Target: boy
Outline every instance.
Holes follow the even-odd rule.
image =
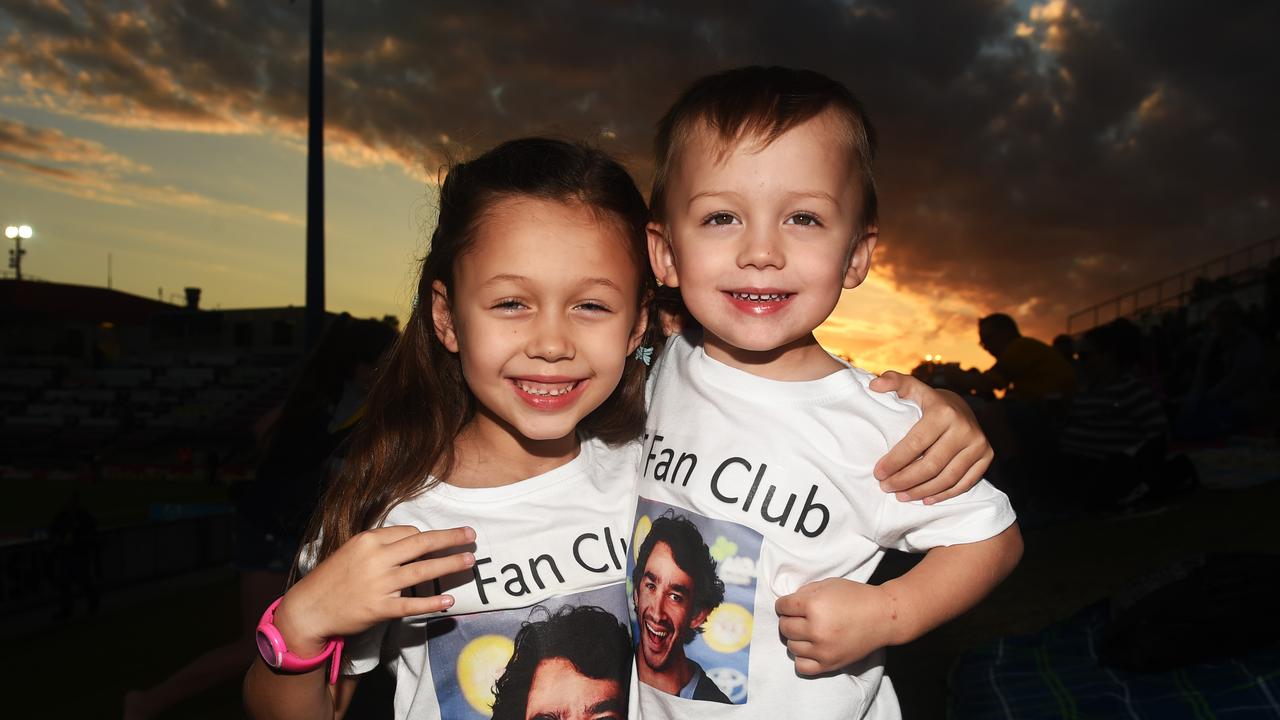
[[[877,238],[873,130],[859,103],[842,85],[815,73],[777,68],[744,68],[701,79],[680,98],[660,124],[648,243],[657,279],[677,289],[702,332],[673,338],[663,354],[654,385],[642,460],[634,548],[664,517],[694,524],[705,544],[685,555],[715,568],[725,592],[712,603],[700,599],[695,575],[659,541],[662,568],[632,568],[642,717],[719,717],[898,718],[897,701],[883,672],[882,647],[909,642],[972,606],[1010,572],[1021,554],[1021,541],[1006,497],[986,483],[938,504],[900,503],[874,483],[871,466],[920,416],[915,406],[868,390],[871,375],[843,364],[820,347],[812,332],[831,313],[842,291],[865,280]],[[929,554],[906,575],[877,587],[865,584],[887,547]],[[725,699],[697,701],[706,676],[717,682]]]

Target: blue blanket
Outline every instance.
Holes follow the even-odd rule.
[[[971,651],[960,658],[951,675],[951,717],[957,720],[1113,718],[1128,720],[1187,720],[1280,718],[1280,647],[1269,647],[1238,658],[1189,666],[1163,673],[1134,673],[1099,666],[1096,650],[1100,634],[1108,619],[1105,602],[1085,609],[1072,618],[1033,635],[1003,638],[988,646]]]

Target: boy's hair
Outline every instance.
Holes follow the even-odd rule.
[[[379,367],[368,397],[366,414],[355,431],[340,473],[328,487],[314,513],[307,538],[321,540],[315,562],[325,559],[353,535],[378,525],[391,507],[420,493],[428,481],[439,482],[453,469],[455,436],[476,414],[476,401],[463,377],[460,358],[447,350],[436,335],[432,313],[434,281],[440,281],[452,295],[456,264],[472,247],[477,229],[498,202],[523,197],[585,206],[624,242],[636,268],[638,308],[651,298],[656,283],[648,269],[645,229],[648,210],[627,170],[604,152],[584,145],[543,138],[526,138],[506,142],[474,159],[451,167],[439,189],[439,214],[426,257],[422,260],[414,305],[404,330]],[[603,403],[579,423],[580,433],[617,445],[638,437],[645,423],[644,392],[646,368],[639,360],[628,359],[618,386]],[[652,317],[642,344],[654,344],[661,333]]]
[[[749,66],[726,71],[699,79],[685,91],[659,122],[655,143],[656,164],[650,202],[652,217],[660,222],[665,220],[668,185],[681,155],[693,134],[701,129],[710,129],[720,142],[719,154],[723,157],[742,141],[757,140],[762,148],[773,142],[784,133],[828,110],[834,111],[844,128],[844,141],[857,167],[862,190],[862,227],[878,222],[878,207],[873,168],[877,145],[876,133],[860,101],[840,82],[813,71],[780,67]]]

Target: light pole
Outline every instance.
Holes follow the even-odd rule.
[[[10,255],[9,266],[15,270],[15,280],[22,280],[21,267],[22,256],[27,252],[21,246],[22,240],[31,238],[33,234],[32,228],[28,225],[15,226],[11,225],[6,227],[5,232],[6,237],[13,240],[15,244],[15,248],[10,251]]]

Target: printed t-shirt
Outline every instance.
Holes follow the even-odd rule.
[[[460,488],[443,483],[392,509],[383,525],[411,525],[423,530],[471,526],[476,532],[474,569],[414,588],[421,595],[447,593],[456,599],[449,611],[384,623],[348,640],[343,658],[351,664],[343,672],[360,675],[385,662],[396,677],[395,712],[396,718],[488,718],[494,699],[492,690],[512,654],[514,637],[523,625],[547,620],[567,606],[603,608],[615,621],[606,630],[628,633],[624,571],[629,544],[626,536],[634,509],[636,443],[613,449],[598,441],[584,441],[577,458],[544,474],[497,488]],[[588,646],[602,644],[602,638],[589,636],[602,626],[594,621],[589,630],[572,634]],[[631,666],[628,640],[623,645],[629,676]],[[624,693],[618,715],[630,704]]]
[[[997,535],[1015,521],[1006,497],[985,481],[958,497],[926,507],[922,502],[903,503],[880,489],[871,469],[920,417],[919,408],[890,394],[869,391],[870,374],[851,367],[810,382],[781,382],[760,378],[715,361],[682,336],[668,343],[653,380],[649,418],[640,459],[639,501],[631,543],[643,555],[647,536],[684,521],[694,524],[724,586],[724,602],[709,613],[700,634],[684,647],[684,656],[705,670],[729,699],[729,703],[685,700],[638,681],[643,718],[801,717],[805,718],[898,717],[898,705],[883,671],[883,652],[877,652],[845,671],[818,678],[799,677],[779,635],[775,601],[811,581],[834,577],[867,582],[887,547],[916,553],[938,546],[981,541]],[[633,601],[638,666],[646,663],[646,641],[659,659],[668,636],[681,634],[674,615],[638,607],[643,592],[659,586],[676,588],[666,599],[694,593],[701,581],[695,572],[678,576],[663,564],[656,573],[642,567]],[[687,540],[672,540],[695,558]],[[676,585],[662,585],[668,577],[680,577]],[[629,573],[641,562],[633,553]]]

